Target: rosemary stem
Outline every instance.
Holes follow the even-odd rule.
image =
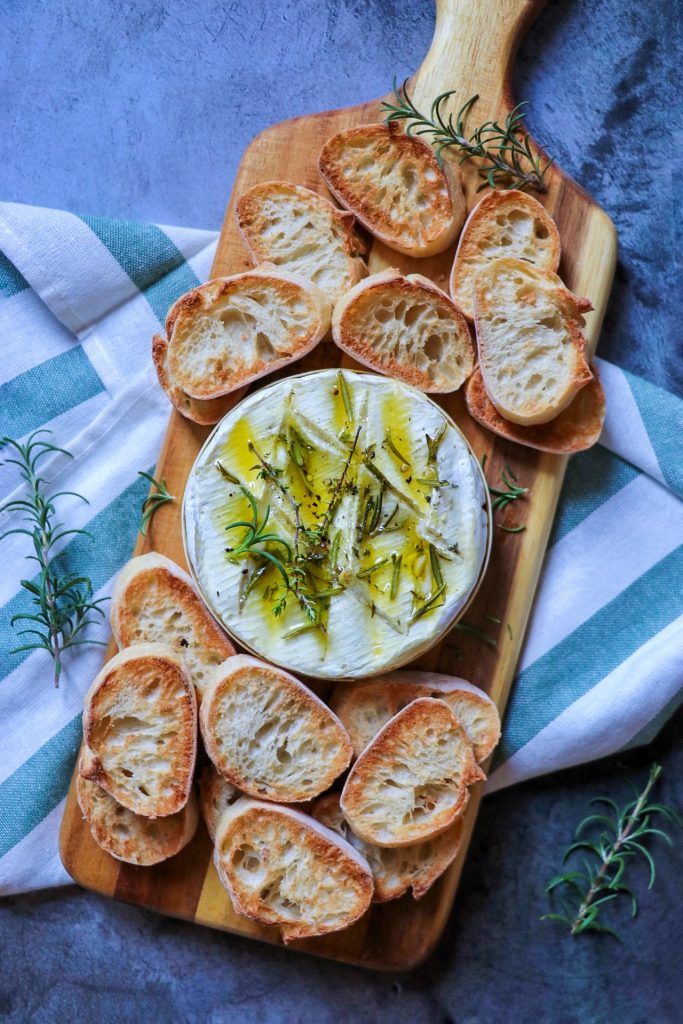
[[[645,788],[639,797],[624,827],[620,830],[612,847],[603,861],[571,925],[571,934],[575,935],[579,930],[584,917],[591,905],[611,864],[635,827],[638,818],[662,770],[660,765],[655,765],[652,769]]]

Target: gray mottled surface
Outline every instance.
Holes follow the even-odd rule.
[[[538,918],[547,909],[541,893],[591,795],[627,796],[626,775],[640,779],[655,755],[666,767],[661,796],[683,806],[683,763],[680,715],[649,749],[498,793],[484,802],[453,917],[435,957],[410,977],[379,976],[278,951],[119,905],[73,889],[5,900],[0,917],[0,1020],[19,1024],[60,1020],[117,1022],[366,1022],[546,1024],[671,1024],[680,1019],[681,978],[676,966],[683,943],[680,903],[681,858],[677,850],[660,852],[657,884],[649,894],[639,868],[635,885],[643,894],[641,916],[623,926],[624,944],[599,936],[572,940]],[[18,0],[2,6],[4,59],[0,64],[0,197],[92,213],[218,228],[241,151],[253,134],[281,118],[367,100],[416,68],[429,45],[433,23],[432,0],[280,0],[189,0],[185,2]],[[681,41],[681,6],[654,0],[552,0],[523,45],[515,70],[516,95],[531,100],[529,122],[536,136],[612,215],[620,234],[620,261],[600,352],[669,389],[681,384],[675,344],[680,316],[674,294],[680,267],[674,236],[672,154],[681,141],[677,52]]]

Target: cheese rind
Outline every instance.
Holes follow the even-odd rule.
[[[352,422],[348,417],[337,370],[325,370],[289,377],[251,394],[220,422],[201,450],[189,477],[184,499],[183,524],[188,564],[210,609],[242,646],[285,668],[317,678],[356,678],[383,672],[407,663],[436,642],[467,604],[483,572],[489,548],[488,496],[480,467],[463,436],[435,403],[414,388],[387,378],[344,370],[343,377],[352,405]],[[329,504],[331,481],[338,480],[350,458],[346,482],[331,519],[330,538],[339,533],[338,577],[344,589],[329,600],[324,630],[308,630],[287,636],[307,619],[290,593],[284,611],[275,618],[271,609],[280,579],[276,569],[244,599],[244,581],[256,564],[252,559],[235,558],[225,549],[238,546],[247,529],[226,529],[235,521],[249,519],[251,512],[240,486],[229,483],[217,463],[251,493],[262,517],[269,506],[268,531],[293,542],[295,525],[292,501],[261,474],[250,442],[269,463],[279,469],[305,525],[320,523]],[[387,530],[360,535],[359,526],[367,501],[383,492],[380,524],[397,508]],[[287,424],[293,424],[305,445],[307,485],[292,470],[286,448]],[[431,561],[434,552],[445,588],[432,609],[422,616],[414,614],[436,590]],[[426,438],[443,432],[434,463],[429,464]],[[399,586],[391,593],[393,566],[401,555]],[[409,462],[402,463],[391,449],[392,443]],[[440,486],[419,483],[434,477]],[[270,544],[273,554],[285,551]],[[366,574],[377,561],[381,567]]]

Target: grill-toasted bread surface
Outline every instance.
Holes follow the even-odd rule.
[[[121,804],[137,814],[153,817],[175,814],[183,808],[190,794],[196,755],[197,721],[195,690],[182,662],[172,649],[161,645],[143,643],[124,650],[108,661],[95,679],[85,697],[83,717],[84,748],[80,772],[83,777],[97,783]]]
[[[175,814],[153,819],[137,814],[120,804],[101,787],[79,775],[77,779],[76,788],[78,803],[95,841],[99,846],[116,859],[139,866],[150,866],[161,862],[173,856],[186,846],[194,836],[198,822],[198,808],[196,799],[192,793],[184,807]]]
[[[285,941],[329,933],[348,927],[368,909],[373,895],[373,878],[368,863],[349,843],[313,819],[292,809],[242,797],[222,817],[216,840],[214,861],[221,881],[228,891],[237,912],[263,924],[279,925]]]
[[[257,798],[290,803],[309,800],[326,790],[351,761],[352,749],[348,734],[336,716],[316,695],[290,674],[250,656],[236,654],[216,670],[204,694],[200,714],[200,725],[207,753],[220,773],[237,788]]]
[[[166,338],[156,335],[153,341],[153,357],[160,383],[180,412],[192,419],[207,423],[219,418],[226,410],[226,404],[219,400],[239,388],[308,354],[329,329],[330,303],[316,286],[301,276],[267,265],[241,274],[212,280],[185,294],[170,309],[166,323]],[[196,407],[195,402],[212,403]]]
[[[536,199],[518,190],[512,189],[504,191],[491,190],[481,199],[468,216],[460,236],[450,279],[450,291],[454,302],[469,320],[474,320],[474,285],[477,275],[486,264],[499,257],[511,257],[525,260],[553,273],[557,271],[560,260],[561,246],[559,234],[555,222]]]
[[[238,228],[255,264],[268,262],[306,278],[319,288],[332,304],[367,274],[367,268],[360,256],[365,250],[364,244],[353,230],[354,216],[346,211],[340,211],[330,202],[309,189],[283,181],[259,183],[240,196],[236,209]]]
[[[311,812],[316,819],[345,839],[366,858],[374,876],[375,884],[374,902],[384,902],[398,898],[410,889],[415,899],[420,899],[455,859],[461,844],[463,831],[462,819],[458,819],[452,826],[435,838],[412,845],[398,848],[385,848],[367,843],[355,835],[344,818],[339,803],[339,794],[328,794],[316,800]]]
[[[465,399],[468,411],[476,421],[499,436],[531,448],[556,454],[571,454],[588,449],[598,442],[603,427],[606,411],[605,396],[595,366],[592,366],[593,378],[586,386],[580,389],[571,402],[560,414],[548,423],[529,426],[522,426],[511,422],[502,417],[487,395],[481,373],[478,367],[465,386]]]
[[[173,649],[186,666],[200,699],[210,670],[235,653],[234,647],[212,617],[198,593],[190,576],[170,559],[153,552],[130,559],[117,578],[112,595],[111,612],[111,629],[120,648],[143,642],[161,643]]]
[[[406,846],[437,835],[450,827],[465,808],[468,800],[468,785],[485,778],[475,761],[471,743],[450,709],[443,701],[419,697],[386,724],[359,756],[346,781],[340,801],[344,816],[355,834],[370,843],[386,847]]]
[[[458,165],[445,155],[443,166],[439,165],[432,147],[418,139],[407,135],[395,124],[367,124],[340,132],[325,143],[319,156],[319,171],[331,192],[343,207],[351,211],[369,231],[389,247],[413,257],[427,257],[442,252],[454,243],[465,217],[466,207]]]
[[[489,756],[500,738],[500,718],[495,703],[481,690],[465,680],[436,673],[405,671],[392,673],[366,681],[340,684],[334,690],[331,706],[348,731],[357,757],[385,724],[401,710],[419,697],[431,697],[447,704],[472,743],[476,760],[481,763]]]
[[[504,418],[522,425],[545,423],[557,416],[572,400],[578,390],[591,380],[592,374],[584,355],[583,314],[592,308],[590,302],[571,294],[555,274],[542,270],[523,260],[499,258],[486,265],[477,275],[474,292],[475,322],[481,372],[486,390],[494,406]]]
[[[333,311],[332,328],[335,343],[361,363],[377,371],[404,381],[426,392],[450,392],[459,388],[474,369],[475,351],[466,320],[450,299],[428,279],[418,274],[403,276],[396,270],[388,269],[362,281],[340,300]]]

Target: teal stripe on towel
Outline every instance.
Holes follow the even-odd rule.
[[[83,221],[108,249],[137,287],[145,296],[157,318],[163,324],[169,307],[181,295],[200,283],[182,253],[161,229],[154,225],[81,215]]]
[[[13,378],[0,386],[0,437],[8,436],[18,439],[53,419],[102,392],[104,387],[97,373],[80,346],[75,344],[72,348],[37,365]]]
[[[0,251],[0,292],[5,298],[9,298],[18,293],[29,288],[29,284],[23,276],[3,253]]]
[[[503,739],[495,763],[503,763],[528,742],[564,710],[604,678],[636,650],[664,628],[683,612],[683,547],[675,550],[656,564],[558,644],[524,670],[516,680],[507,711]]]
[[[629,385],[637,405],[664,478],[669,486],[679,497],[683,499],[683,402],[674,395],[626,371],[622,371]]]
[[[85,535],[77,535],[66,545],[57,562],[60,566],[76,573],[89,576],[95,592],[102,588],[129,558],[139,528],[141,504],[150,486],[144,478],[138,478],[122,492],[86,525],[92,539]],[[31,599],[26,591],[22,590],[0,609],[0,679],[4,678],[28,657],[30,652],[11,655],[10,650],[22,642],[9,622],[14,614],[32,610]],[[49,686],[52,672],[51,662],[47,656],[41,662],[45,676],[35,679],[36,686]],[[31,571],[35,564],[27,561],[26,568]]]
[[[81,715],[79,714],[33,754],[0,785],[0,857],[4,856],[36,827],[59,803],[67,793],[70,779],[81,738]]]
[[[609,499],[639,475],[638,470],[622,458],[599,446],[595,446],[587,451],[576,454],[569,461],[549,543],[550,547],[575,528]]]

